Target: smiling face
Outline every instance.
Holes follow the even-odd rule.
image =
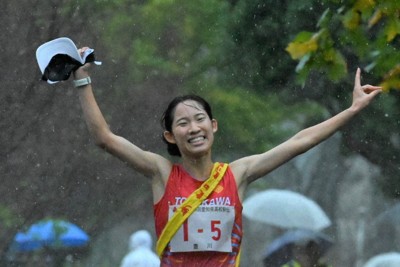
[[[214,138],[214,134],[217,130],[217,124],[216,120],[211,120],[204,108],[197,102],[193,100],[187,100],[178,104],[175,109],[171,130],[173,131],[165,131],[164,134],[165,139],[169,142],[177,145],[180,151],[183,156],[200,157],[211,153],[211,149]]]

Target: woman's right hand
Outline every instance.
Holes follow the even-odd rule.
[[[74,75],[74,79],[77,80],[85,78],[90,76],[89,71],[89,69],[91,65],[91,63],[87,63],[77,69],[73,74]],[[81,47],[83,48],[78,49],[78,53],[82,56],[87,49],[89,49],[89,47]]]

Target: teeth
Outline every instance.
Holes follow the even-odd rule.
[[[190,139],[189,142],[191,143],[204,140],[206,138],[202,137],[195,137],[197,138]]]

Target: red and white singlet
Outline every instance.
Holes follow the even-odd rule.
[[[242,205],[239,198],[236,183],[229,166],[223,178],[211,194],[182,225],[170,242],[164,251],[161,261],[161,266],[185,267],[189,266],[194,267],[233,267],[235,266],[241,243],[242,235]],[[159,202],[154,205],[154,213],[156,233],[159,238],[168,220],[172,216],[175,209],[181,205],[191,193],[201,186],[203,182],[195,179],[186,172],[181,165],[174,164],[168,179],[164,195]]]

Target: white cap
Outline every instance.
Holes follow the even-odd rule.
[[[38,47],[36,51],[36,56],[39,67],[43,75],[46,68],[50,62],[53,56],[60,54],[66,54],[80,62],[82,61],[82,59],[78,52],[78,50],[76,46],[72,40],[66,37],[62,37],[50,41],[45,43]]]

